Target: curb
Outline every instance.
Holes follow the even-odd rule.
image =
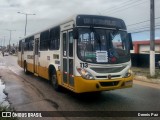
[[[141,81],[155,84],[160,84],[160,79],[156,79],[148,78],[145,76],[136,76],[138,75],[134,76],[133,80]]]

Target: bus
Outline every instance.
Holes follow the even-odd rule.
[[[44,78],[51,81],[53,88],[58,91],[63,87],[76,93],[93,92],[112,90],[132,87],[133,83],[133,75],[131,69],[131,61],[130,50],[133,48],[131,34],[127,32],[126,26],[123,20],[121,19],[106,16],[92,15],[86,15],[80,14],[73,17],[60,24],[51,27],[31,35],[24,38],[19,41],[18,62],[19,66],[23,68],[25,73],[34,73],[34,75]]]

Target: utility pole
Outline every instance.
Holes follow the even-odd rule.
[[[25,25],[25,31],[24,36],[26,36],[27,26],[27,21],[28,15],[37,15],[35,14],[31,14],[19,12],[16,13],[23,14],[27,17],[26,18],[25,22],[26,20]]]
[[[10,51],[10,44],[12,31],[17,31],[15,30],[8,30],[8,29],[6,30],[10,32],[10,33],[9,46],[9,53]]]
[[[155,1],[154,0],[150,0],[150,76],[155,76],[155,4],[154,6]]]
[[[3,45],[5,48],[5,37],[4,35],[4,40]]]
[[[1,38],[1,49],[3,45],[2,44],[3,40]]]

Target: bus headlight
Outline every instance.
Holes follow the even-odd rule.
[[[84,79],[94,79],[93,75],[86,70],[82,68],[77,68],[77,70]]]
[[[132,71],[130,69],[126,72],[128,73],[125,73],[124,78],[130,77],[132,75]]]

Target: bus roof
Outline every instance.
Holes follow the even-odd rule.
[[[53,25],[48,27],[45,29],[39,31],[33,34],[26,36],[20,40],[23,40],[24,39],[40,33],[42,32],[50,29],[61,25],[71,21],[77,21],[75,22],[76,26],[88,26],[103,27],[113,27],[111,28],[115,27],[114,28],[122,29],[126,30],[126,27],[124,21],[121,19],[107,16],[97,15],[80,14],[75,14],[77,15],[72,15],[74,16],[70,17],[63,22],[61,22],[58,24]]]

